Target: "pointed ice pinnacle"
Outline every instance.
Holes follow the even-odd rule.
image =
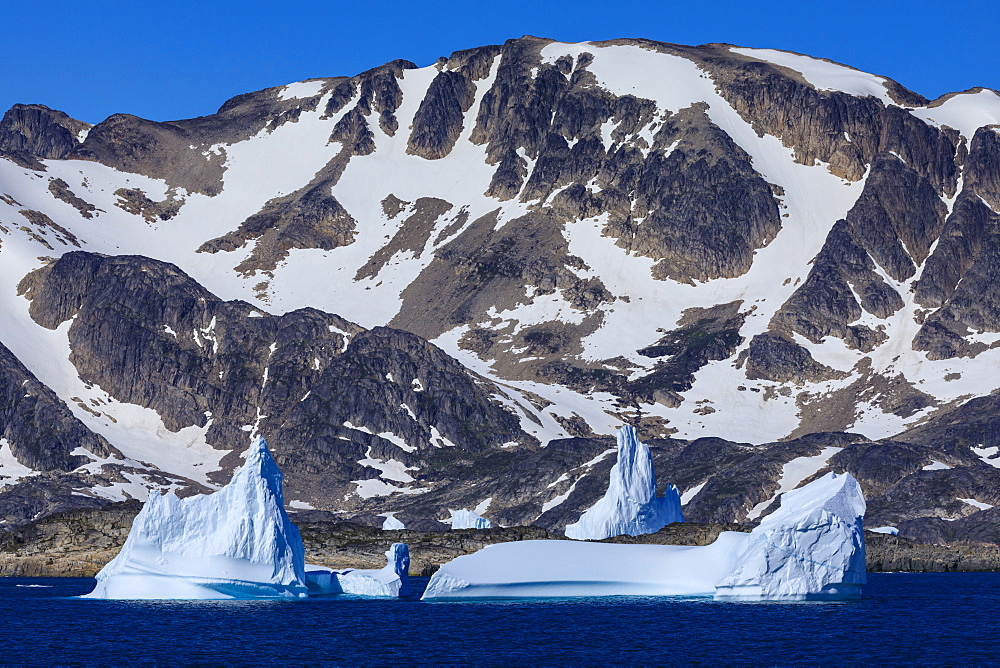
[[[385,518],[382,527],[383,530],[401,530],[406,528],[403,522],[396,518],[394,512],[384,514]]]
[[[258,436],[247,453],[245,462],[226,487],[212,494],[180,499],[170,492],[163,495],[153,492],[134,522],[125,544],[119,554],[97,574],[97,587],[88,597],[116,599],[213,599],[305,596],[304,551],[299,531],[284,511],[281,473],[262,437]]]
[[[667,485],[665,497],[657,498],[655,474],[651,455],[648,446],[638,440],[634,428],[630,425],[625,425],[617,431],[618,460],[611,470],[609,487],[604,497],[584,513],[577,522],[566,527],[565,534],[569,538],[581,540],[597,540],[625,534],[636,536],[656,532],[668,524],[675,522],[684,522],[679,493],[675,485]]]
[[[750,534],[743,550],[738,554],[734,571],[717,585],[716,598],[734,600],[822,600],[858,598],[866,581],[866,560],[863,521],[866,505],[860,486],[850,474],[829,473],[805,486],[783,494],[780,509],[765,518]]]

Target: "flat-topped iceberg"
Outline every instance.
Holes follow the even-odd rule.
[[[422,598],[426,600],[457,598],[501,598],[639,595],[671,595],[710,596],[714,594],[715,584],[732,571],[736,554],[746,535],[727,531],[713,544],[705,547],[595,543],[560,540],[536,540],[493,544],[471,555],[461,556],[445,564],[432,578]]]
[[[750,535],[737,559],[736,567],[717,587],[715,598],[741,600],[813,600],[858,598],[866,581],[866,560],[863,521],[866,505],[860,486],[851,475],[830,473],[805,486],[782,495],[780,508],[763,519]]]
[[[245,462],[226,487],[212,494],[180,499],[172,493],[161,495],[154,492],[135,519],[125,544],[118,555],[97,574],[97,587],[87,597],[110,599],[218,599],[274,597],[291,598],[307,596],[303,544],[298,530],[284,511],[281,473],[262,437],[257,437],[247,454]]]
[[[553,541],[528,541],[497,544],[448,562],[432,577],[423,599],[655,595],[713,596],[722,599],[759,600],[846,599],[859,597],[865,571],[864,539],[861,517],[866,509],[859,485],[849,474],[830,474],[783,496],[781,508],[750,533],[724,532],[709,546],[635,545]]]
[[[654,533],[670,523],[684,521],[681,506],[680,495],[675,485],[668,485],[664,497],[656,497],[656,478],[651,454],[647,445],[639,441],[632,425],[625,425],[617,431],[618,460],[611,470],[609,487],[605,495],[582,515],[578,521],[565,527],[565,536],[580,540],[597,540],[622,535],[638,535]]]
[[[343,569],[339,570],[316,566],[307,566],[305,574],[306,581],[310,594],[353,594],[358,595],[395,597],[408,595],[408,579],[410,560],[408,546],[402,543],[394,543],[385,554],[388,560],[387,566],[380,569]]]

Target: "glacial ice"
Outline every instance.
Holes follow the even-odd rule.
[[[751,533],[737,558],[737,566],[717,587],[716,598],[739,600],[813,600],[858,598],[866,581],[866,561],[863,522],[866,505],[860,486],[850,474],[829,473],[803,487],[787,492],[782,496],[780,508],[763,519]]]
[[[433,576],[422,598],[429,600],[456,598],[502,598],[637,595],[714,596],[722,600],[767,600],[842,599],[858,597],[866,578],[862,518],[866,506],[858,483],[848,474],[830,474],[783,496],[781,508],[767,518],[751,533],[723,532],[713,544],[705,546],[636,545],[549,540],[495,544],[447,563]]]
[[[307,566],[305,574],[306,582],[310,595],[323,594],[337,594],[341,593],[367,596],[392,597],[405,596],[409,590],[408,577],[410,561],[408,546],[403,543],[393,543],[386,553],[388,564],[381,569],[346,569],[338,570],[317,566]]]
[[[247,453],[245,462],[226,487],[212,494],[181,499],[169,492],[163,495],[153,492],[135,520],[125,544],[118,555],[97,574],[97,587],[86,597],[109,599],[180,599],[293,598],[307,596],[303,544],[298,530],[284,511],[281,473],[263,438],[258,436]]]
[[[385,530],[398,530],[405,529],[404,523],[395,517],[393,513],[387,513],[381,529]]]
[[[492,524],[489,520],[479,515],[473,510],[461,509],[456,511],[451,510],[451,529],[486,529],[491,528]]]
[[[565,527],[565,536],[579,540],[598,540],[625,534],[636,536],[656,532],[668,524],[675,522],[683,522],[680,495],[676,486],[668,484],[664,497],[656,498],[656,481],[652,457],[647,445],[639,441],[632,425],[625,425],[617,431],[618,460],[611,470],[609,487],[604,497],[584,513],[577,522]]]

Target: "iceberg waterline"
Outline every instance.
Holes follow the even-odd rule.
[[[628,595],[702,595],[724,600],[827,600],[859,598],[865,579],[865,555],[862,518],[866,506],[858,482],[851,475],[831,473],[782,497],[781,507],[750,533],[723,532],[715,542],[706,546],[634,545],[590,543],[567,541],[529,541],[491,545],[471,555],[459,557],[441,567],[428,584],[423,599],[550,597]]]
[[[626,534],[634,536],[656,532],[668,524],[684,521],[679,492],[675,485],[668,485],[664,497],[656,497],[656,478],[651,454],[647,445],[639,441],[632,425],[625,425],[617,431],[618,460],[611,470],[609,487],[604,497],[584,513],[577,522],[565,527],[565,536],[580,540],[598,540]]]
[[[447,563],[432,577],[423,599],[628,595],[712,595],[719,599],[752,600],[857,599],[866,578],[862,516],[866,505],[858,483],[848,474],[829,474],[781,497],[781,507],[750,533],[724,532],[709,546],[627,545],[555,540],[495,544]],[[247,453],[246,462],[224,489],[209,495],[180,499],[172,494],[153,494],[140,512],[119,555],[102,569],[90,598],[149,599],[301,598],[311,594],[349,593],[370,596],[405,596],[408,587],[409,553],[407,545],[395,542],[386,553],[388,565],[381,569],[334,569],[305,565],[301,536],[284,511],[281,473],[260,436]],[[621,430],[618,441],[637,453],[633,431]],[[486,520],[467,510],[473,521]]]
[[[388,565],[380,570],[336,570],[315,566],[306,567],[301,535],[284,510],[281,473],[262,437],[257,436],[246,456],[246,461],[227,486],[212,494],[181,499],[170,493],[160,495],[154,492],[137,516],[122,551],[97,574],[97,587],[85,597],[109,599],[208,599],[301,598],[311,594],[348,593],[375,596],[397,596],[406,594],[410,552],[405,544],[393,544],[387,553]]]
[[[305,575],[310,594],[353,594],[358,595],[395,597],[407,595],[409,590],[408,578],[410,562],[408,546],[402,543],[393,543],[386,553],[388,565],[380,569],[333,569],[317,566],[307,566]]]
[[[128,537],[119,554],[97,574],[97,587],[87,597],[113,599],[208,599],[272,597],[293,598],[307,596],[303,544],[298,530],[284,511],[281,473],[263,438],[258,435],[246,455],[246,461],[227,486],[212,494],[181,499],[169,492],[163,495],[153,492],[134,521]]]
[[[740,600],[807,600],[858,598],[866,581],[866,561],[863,522],[866,504],[859,485],[851,475],[830,473],[801,488],[787,492],[781,498],[781,507],[763,519],[749,536],[736,560],[736,567],[716,588],[716,598]]]

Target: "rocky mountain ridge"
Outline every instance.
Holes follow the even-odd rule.
[[[721,45],[684,46],[637,40],[568,44],[528,37],[452,54],[425,68],[400,59],[352,77],[315,79],[238,96],[210,116],[162,124],[119,113],[92,127],[41,105],[17,105],[0,122],[0,516],[10,525],[65,509],[145,496],[147,488],[205,492],[226,480],[253,433],[272,441],[294,504],[373,524],[390,511],[414,527],[443,527],[451,509],[474,508],[504,525],[533,524],[558,531],[601,496],[612,461],[608,437],[621,422],[634,423],[652,448],[662,483],[677,483],[691,518],[714,522],[751,521],[770,511],[780,494],[830,469],[851,471],[869,495],[869,522],[927,541],[998,540],[993,508],[1000,503],[1000,451],[994,414],[1000,323],[995,287],[1000,199],[1000,94],[982,88],[929,101],[891,80],[798,54]]]

